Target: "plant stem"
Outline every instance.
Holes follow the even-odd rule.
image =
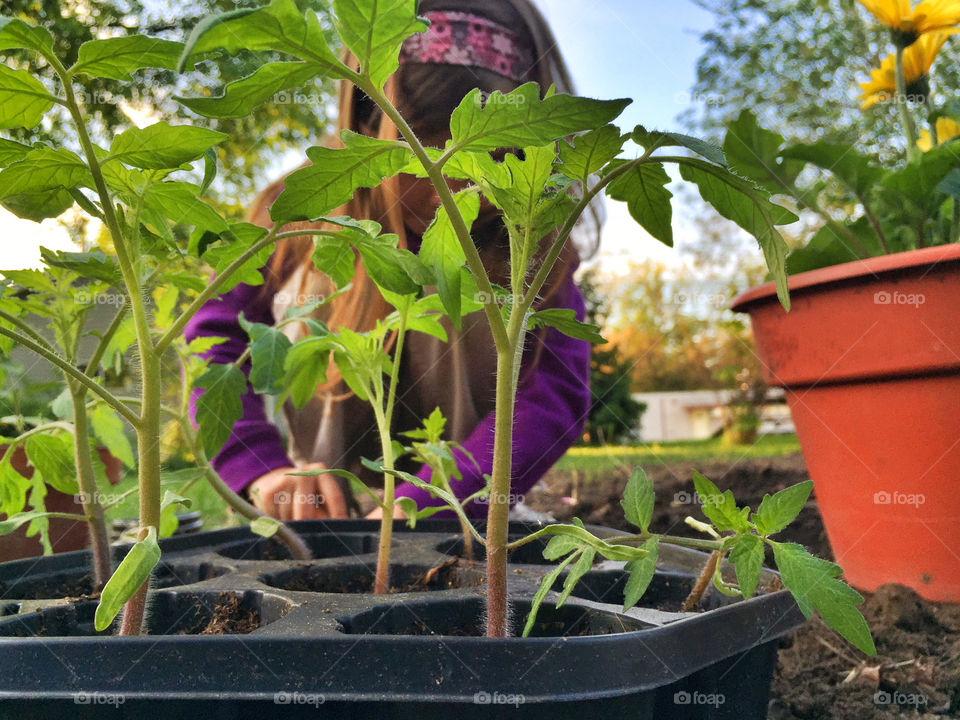
[[[913,118],[910,112],[906,95],[907,92],[903,59],[904,49],[898,43],[895,56],[896,76],[896,103],[900,116],[907,142],[907,157],[910,161],[919,155],[920,151],[917,145],[917,133]]]
[[[87,390],[67,377],[67,381],[71,395],[73,408],[74,444],[74,458],[79,490],[81,491],[83,514],[87,522],[94,567],[94,591],[102,590],[111,574],[111,561],[109,540],[103,508],[100,499],[90,452],[90,445],[86,409],[84,399]]]
[[[182,335],[183,330],[189,321],[206,302],[217,295],[220,287],[241,267],[252,257],[265,247],[276,241],[279,237],[275,228],[270,230],[265,237],[255,243],[235,260],[221,273],[215,277],[178,317],[167,331],[157,342],[155,347],[158,354],[162,354],[174,340]],[[296,235],[303,235],[302,231]]]
[[[707,562],[692,591],[682,604],[681,609],[682,612],[690,612],[694,611],[698,608],[703,595],[711,581],[718,565],[724,554],[722,550],[715,550],[711,555]]]
[[[396,126],[414,154],[423,166],[436,190],[443,206],[446,211],[466,257],[467,264],[477,283],[478,291],[487,298],[484,308],[497,349],[505,348],[506,338],[506,330],[492,285],[476,246],[443,175],[441,162],[433,162],[409,125],[381,91],[369,80],[360,79],[356,81],[359,87],[374,101]]]
[[[395,485],[394,476],[388,472],[384,472],[384,483],[383,513],[381,519],[379,538],[376,573],[374,587],[374,594],[386,594],[389,586],[389,571],[390,553],[392,541],[393,516],[395,501]],[[385,470],[394,470],[393,448],[390,436],[390,427],[384,415],[381,391],[375,399],[374,404],[374,412],[378,427],[383,455],[383,465]]]

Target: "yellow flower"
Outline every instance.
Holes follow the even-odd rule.
[[[908,98],[922,102],[929,91],[928,77],[931,68],[940,50],[950,35],[955,34],[959,30],[953,29],[948,31],[924,35],[915,43],[904,50],[904,71]],[[896,54],[890,54],[882,63],[880,68],[872,71],[870,81],[859,84],[863,91],[861,109],[865,110],[878,103],[892,99],[896,93]]]
[[[870,13],[893,32],[895,42],[902,47],[910,46],[920,37],[926,34],[952,28],[960,24],[960,0],[924,0],[912,9],[910,0],[858,0]]]
[[[960,135],[960,124],[950,118],[941,117],[937,119],[936,126],[938,143],[943,143],[959,135]],[[925,152],[929,151],[933,146],[931,132],[925,128],[921,133],[920,137],[917,142],[917,146]]]

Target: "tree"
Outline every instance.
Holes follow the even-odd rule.
[[[891,160],[903,157],[904,140],[893,103],[884,103],[864,113],[859,108],[859,85],[892,49],[886,33],[855,0],[694,0],[697,4],[715,15],[715,27],[701,37],[705,47],[697,65],[697,79],[691,94],[693,105],[680,117],[687,126],[721,139],[724,126],[746,108],[754,110],[764,127],[774,127],[790,141],[825,140],[856,143],[860,150]],[[960,87],[960,45],[952,40],[944,49],[937,64],[934,90]]]
[[[631,363],[622,358],[617,346],[609,342],[603,345],[593,345],[591,352],[590,380],[591,404],[585,433],[590,444],[616,443],[629,439],[633,434],[647,405],[632,398]],[[587,311],[586,322],[603,327],[606,323],[606,308],[609,300],[599,291],[595,269],[584,273],[579,283],[584,295]]]
[[[220,208],[237,218],[243,214],[253,193],[267,182],[269,174],[277,174],[286,153],[318,142],[328,131],[333,85],[330,81],[314,81],[259,106],[252,114],[236,119],[204,120],[205,126],[228,134],[230,138],[216,149],[219,170],[217,198],[231,198]],[[263,4],[258,0],[196,0],[188,4],[163,0],[3,0],[3,14],[48,27],[56,40],[56,52],[72,65],[83,42],[96,38],[119,37],[141,33],[167,40],[181,41],[195,24],[212,13]],[[174,95],[218,94],[221,86],[250,74],[267,59],[279,59],[264,53],[244,52],[229,56],[217,56],[204,60],[198,67],[212,72],[197,73],[181,82],[173,71],[156,69],[140,70],[141,84],[100,78],[90,81],[84,103],[97,122],[95,142],[106,146],[114,135],[133,125],[132,117],[162,118],[171,123],[193,124],[197,117],[175,100]],[[66,144],[66,111],[33,130],[9,130],[5,136],[26,144],[45,142],[52,145]],[[12,51],[6,62],[15,68],[27,68],[30,58],[28,51]],[[303,9],[309,7],[329,15],[329,0],[296,0]],[[50,67],[34,69],[54,88],[55,74]],[[336,37],[327,23],[328,41]]]

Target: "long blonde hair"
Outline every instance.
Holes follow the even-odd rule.
[[[477,87],[486,92],[513,90],[517,83],[483,68],[405,62],[387,82],[384,92],[419,137],[426,137],[446,127],[451,113],[469,91]],[[574,94],[571,77],[548,24],[530,0],[420,0],[418,12],[449,9],[481,15],[517,31],[531,42],[536,60],[529,77],[540,84],[542,94],[553,84],[558,92]],[[331,281],[316,270],[312,263],[313,237],[305,235],[280,242],[269,262],[261,297],[271,296],[295,275],[300,277],[299,295],[314,295],[332,290]],[[391,310],[366,273],[358,257],[351,289],[331,302],[324,320],[333,329],[345,327],[362,332],[370,329]],[[407,248],[407,238],[399,189],[400,176],[391,177],[375,188],[360,188],[350,201],[330,214],[377,220],[385,232],[397,234],[401,248]],[[400,137],[396,127],[363,92],[345,80],[339,82],[337,131],[325,144],[330,147],[340,147],[339,132],[344,129],[392,140]],[[256,197],[247,218],[252,222],[270,228],[269,208],[283,189],[285,176],[271,183]],[[573,244],[568,242],[539,300],[540,305],[550,300],[579,256]],[[589,254],[595,249],[603,216],[595,210],[588,222],[586,249]],[[285,230],[325,227],[322,223],[290,223]],[[332,371],[326,384],[317,393],[326,392],[340,380]],[[358,61],[347,51],[342,57],[344,64],[357,69]],[[536,365],[541,344],[528,371]]]

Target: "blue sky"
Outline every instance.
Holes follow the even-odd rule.
[[[712,26],[712,15],[698,7],[690,0],[548,0],[536,0],[550,23],[573,74],[579,94],[605,98],[628,97],[635,100],[617,123],[625,128],[638,124],[664,129],[676,129],[675,116],[683,110],[695,77],[695,65],[701,51],[700,35]],[[584,14],[583,7],[593,8],[592,12]]]
[[[682,129],[676,118],[689,105],[696,64],[702,50],[700,35],[712,27],[713,16],[687,0],[535,0],[549,21],[573,75],[578,94],[601,98],[633,98],[633,102],[616,122],[622,129],[631,129],[638,124],[657,129]],[[623,272],[626,261],[652,259],[671,265],[680,263],[678,254],[652,238],[632,220],[624,204],[607,200],[608,217],[597,260],[605,271]],[[679,199],[674,199],[674,227],[676,243],[681,245],[696,229],[687,220]],[[593,8],[592,12],[584,14],[583,7]]]

